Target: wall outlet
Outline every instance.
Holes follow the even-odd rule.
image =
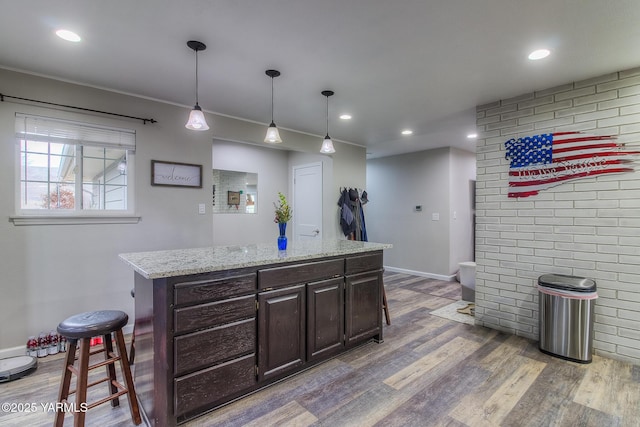
[[[202,203],[198,205],[198,213],[201,214],[205,214],[206,212],[206,205],[203,203]]]
[[[417,212],[421,212],[422,210],[422,206],[420,205],[416,205],[415,207],[415,211]]]
[[[439,221],[440,217],[439,219],[439,213],[432,213],[432,220],[435,221]]]

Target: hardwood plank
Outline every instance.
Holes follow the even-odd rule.
[[[640,426],[640,383],[634,379],[632,366],[621,362],[610,359],[594,356],[590,369],[585,369],[586,373],[574,397],[574,402],[611,415],[623,414],[625,420],[634,419],[638,420]]]
[[[183,424],[190,427],[201,426],[209,427],[213,425],[240,426],[246,424],[271,412],[274,408],[283,406],[302,395],[323,388],[326,384],[349,375],[354,370],[337,359],[332,359],[307,371],[272,385],[267,388],[238,400],[213,412]]]
[[[278,427],[282,426],[301,427],[309,426],[318,420],[313,414],[308,411],[295,401],[293,401],[261,417],[255,419],[251,422],[243,425],[247,427]]]
[[[393,295],[393,300],[396,301],[410,301],[414,300],[422,294],[409,289],[400,288],[395,291]]]
[[[458,337],[457,337],[410,365],[393,375],[385,379],[383,382],[397,390],[401,389],[438,366],[443,363],[448,366],[455,361],[465,357],[473,352],[481,346],[478,343]]]
[[[624,420],[617,416],[607,414],[603,412],[572,402],[555,413],[554,419],[552,425],[562,427],[572,427],[576,426],[585,427],[624,426],[629,426],[638,427],[638,419]]]
[[[437,318],[434,315],[432,323],[431,321],[428,326],[423,326],[419,325],[403,334],[390,334],[386,337],[384,342],[377,351],[372,352],[370,348],[357,349],[352,352],[345,354],[341,359],[357,369],[361,368],[369,364],[376,362],[392,353],[396,352],[398,348],[410,346],[413,344],[419,345],[422,343],[438,336],[445,330],[451,329],[455,326],[445,319]]]
[[[483,359],[482,363],[484,367],[494,370],[501,367],[502,362],[517,355],[521,354],[528,345],[528,341],[514,335],[515,336],[509,336],[502,344]]]
[[[521,365],[516,370],[489,398],[485,400],[486,396],[479,394],[465,399],[449,413],[451,417],[470,426],[492,426],[501,425],[502,421],[514,407],[527,390],[533,383],[544,368],[546,364],[529,359],[523,358]]]
[[[514,408],[503,421],[503,425],[516,425],[525,419],[529,425],[549,426],[555,424],[568,414],[563,414],[566,408],[573,406],[573,397],[584,376],[586,370],[576,368],[576,364],[556,358],[547,358],[547,365],[543,371]]]
[[[439,296],[444,296],[448,294],[450,294],[459,290],[461,285],[457,282],[445,282],[447,283],[440,286],[436,289],[429,293],[432,295]]]
[[[469,394],[475,393],[475,388],[489,376],[488,372],[475,366],[462,362],[432,382],[427,386],[415,391],[411,397],[375,424],[380,427],[395,426],[421,426],[425,425],[434,426],[465,426],[467,425],[447,415],[463,397]]]

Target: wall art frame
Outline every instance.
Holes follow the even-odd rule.
[[[202,165],[174,162],[151,160],[151,186],[158,186],[181,187],[198,188],[202,188]]]

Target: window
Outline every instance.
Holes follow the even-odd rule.
[[[135,149],[135,131],[17,113],[15,126],[16,136],[19,143],[19,156],[20,168],[18,213],[25,215],[77,216],[115,214],[130,214],[133,209],[132,192],[128,185],[132,174],[133,156]]]

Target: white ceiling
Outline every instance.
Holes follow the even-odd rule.
[[[163,100],[185,106],[185,120],[195,100],[195,54],[185,44],[192,39],[204,42],[208,49],[199,53],[199,102],[204,110],[266,123],[270,121],[270,80],[263,71],[273,67],[283,74],[275,80],[275,123],[280,127],[325,136],[325,99],[320,92],[328,88],[337,92],[330,100],[330,134],[333,138],[366,146],[371,157],[449,146],[474,150],[466,135],[476,126],[474,106],[640,65],[640,0],[180,0],[120,0],[98,1],[76,0],[0,0],[0,66]],[[80,44],[65,43],[53,34],[59,28],[72,29],[84,38]],[[548,47],[553,54],[543,61],[531,62],[525,57],[537,47]],[[347,112],[353,115],[352,121],[340,121],[337,115]],[[402,128],[414,129],[414,136],[399,135]],[[0,92],[16,96],[11,89],[0,84]],[[44,100],[56,102],[43,93]]]

